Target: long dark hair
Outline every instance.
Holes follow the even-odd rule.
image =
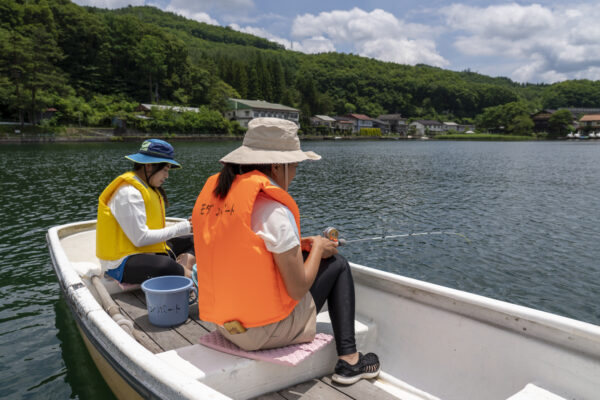
[[[146,178],[146,182],[150,187],[158,192],[162,197],[165,204],[165,208],[169,206],[169,204],[166,193],[163,187],[155,187],[151,186],[150,182],[150,178],[156,173],[165,167],[169,163],[163,162],[164,163],[153,164],[149,164],[153,166],[152,172],[149,174],[147,174],[144,168],[144,172]],[[146,164],[134,163],[134,171],[139,171],[137,170],[143,169]]]
[[[255,170],[259,171],[268,176],[270,176],[271,164],[242,164],[224,163],[218,179],[217,185],[214,190],[213,193],[217,198],[224,199],[227,195],[236,176]]]

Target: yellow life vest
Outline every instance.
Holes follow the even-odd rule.
[[[247,328],[261,326],[280,321],[289,315],[298,302],[289,295],[277,266],[263,240],[251,230],[251,217],[257,195],[262,191],[275,200],[288,207],[294,216],[298,231],[300,226],[299,210],[293,198],[284,190],[272,184],[264,174],[254,171],[236,177],[226,197],[222,199],[215,197],[213,193],[218,180],[218,175],[213,175],[208,179],[195,204],[192,214],[192,221],[197,262],[199,316],[203,320],[222,325],[226,322],[234,320],[240,321]]]
[[[130,171],[121,175],[111,182],[100,195],[98,205],[96,235],[96,255],[99,259],[108,260],[116,260],[129,255],[143,253],[167,253],[166,241],[140,247],[136,247],[128,238],[111,212],[108,204],[111,198],[122,185],[129,184],[135,187],[142,195],[145,204],[146,218],[146,224],[149,229],[161,229],[165,227],[165,209],[162,197],[159,193],[136,178],[135,173]]]

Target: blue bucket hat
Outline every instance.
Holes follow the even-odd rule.
[[[134,162],[142,164],[153,164],[166,162],[172,165],[172,169],[181,168],[181,165],[173,159],[174,151],[173,147],[168,142],[158,139],[148,139],[143,142],[138,152],[131,155],[125,156],[125,158]]]

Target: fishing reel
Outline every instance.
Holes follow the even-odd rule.
[[[340,245],[344,244],[346,241],[343,239],[339,238],[339,230],[333,227],[328,227],[322,232],[322,236],[332,241],[336,242]]]

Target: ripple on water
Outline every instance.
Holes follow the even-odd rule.
[[[319,234],[326,226],[336,226],[347,239],[414,232],[451,231],[465,235],[424,236],[373,242],[355,243],[339,249],[349,260],[403,275],[600,324],[600,305],[597,301],[600,251],[600,214],[595,206],[600,192],[600,179],[593,168],[600,157],[600,143],[578,144],[567,143],[345,142],[303,142],[303,148],[323,155],[322,161],[302,163],[290,190],[301,210],[303,235]],[[0,194],[0,345],[0,378],[9,397],[91,398],[100,400],[112,396],[89,358],[55,280],[44,235],[50,226],[95,218],[98,193],[116,176],[130,167],[122,156],[137,151],[137,143],[0,146],[0,166],[4,172]],[[239,145],[239,141],[219,143],[175,143],[176,153],[184,168],[172,173],[165,187],[172,205],[167,215],[187,217],[206,178],[220,169],[218,158]]]

